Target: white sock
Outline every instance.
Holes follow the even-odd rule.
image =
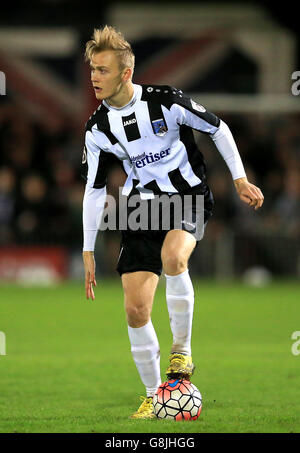
[[[192,325],[194,302],[194,292],[188,269],[181,274],[174,276],[166,275],[166,293],[167,305],[169,314],[171,330],[173,335],[173,342],[171,352],[177,352],[184,353],[191,356],[191,343]]]
[[[150,320],[147,324],[139,328],[133,328],[128,325],[128,332],[131,345],[131,352],[141,379],[146,388],[147,397],[153,396],[161,383],[160,370],[160,351],[157,336],[151,321]]]

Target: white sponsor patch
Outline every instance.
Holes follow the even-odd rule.
[[[206,110],[203,106],[195,102],[196,101],[191,100],[191,104],[194,109],[200,112],[205,112]]]
[[[135,123],[137,122],[135,118],[128,120],[123,123],[124,127]]]

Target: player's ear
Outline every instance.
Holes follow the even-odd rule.
[[[126,68],[123,72],[123,80],[126,82],[130,80],[131,80],[133,72],[134,71],[130,68]]]

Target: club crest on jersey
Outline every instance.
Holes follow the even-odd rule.
[[[152,125],[154,133],[159,136],[164,136],[167,132],[167,126],[164,120],[165,119],[160,119],[152,121]]]

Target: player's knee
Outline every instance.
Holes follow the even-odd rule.
[[[180,253],[173,251],[175,252],[162,253],[162,261],[164,272],[168,275],[176,275],[181,273],[185,271],[187,267],[187,262],[184,256],[183,257]]]
[[[128,303],[126,304],[126,308],[127,322],[130,327],[132,327],[136,328],[141,327],[147,323],[149,321],[150,317],[150,313],[146,306],[142,303],[141,302],[135,303],[137,302],[133,303]]]

